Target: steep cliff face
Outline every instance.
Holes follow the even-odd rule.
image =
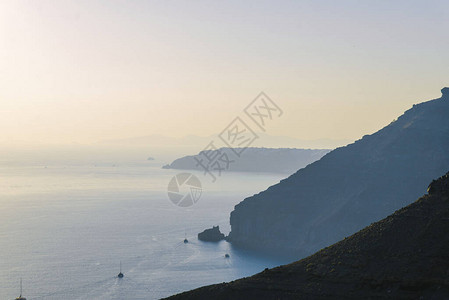
[[[367,227],[355,234],[306,258],[288,265],[264,271],[256,275],[231,282],[204,287],[174,296],[168,299],[308,299],[449,299],[449,172],[446,175],[431,183],[428,194],[404,208],[397,211],[388,217]]]
[[[275,254],[287,254],[299,258],[335,242],[390,214],[425,192],[429,181],[445,173],[449,168],[449,88],[444,88],[442,98],[415,105],[392,123],[374,134],[368,135],[348,146],[339,148],[263,192],[246,199],[236,206],[230,219],[232,229],[228,239],[235,245],[271,252]]]

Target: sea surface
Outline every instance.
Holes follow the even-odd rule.
[[[203,191],[199,202],[190,208],[181,208],[173,204],[167,196],[167,186],[170,179],[181,171],[161,169],[162,165],[170,161],[148,160],[144,157],[130,159],[111,155],[84,155],[75,161],[68,158],[46,159],[47,152],[36,159],[23,154],[16,157],[3,157],[0,162],[0,299],[13,299],[19,295],[19,279],[23,277],[23,296],[29,299],[156,299],[205,285],[235,280],[287,262],[257,255],[233,248],[228,242],[210,243],[198,241],[197,233],[214,225],[219,225],[222,232],[226,234],[230,231],[229,215],[235,205],[245,198],[254,194],[281,180],[286,175],[224,172],[215,182],[200,172],[193,173],[201,180]],[[121,260],[124,279],[116,278]],[[182,242],[186,236],[189,243]]]

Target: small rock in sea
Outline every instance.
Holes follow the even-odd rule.
[[[212,228],[204,230],[204,231],[198,234],[198,239],[202,241],[217,242],[222,240],[225,239],[225,235],[219,231],[219,226],[213,226]]]

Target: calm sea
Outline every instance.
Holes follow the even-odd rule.
[[[148,161],[145,157],[126,159],[121,156],[84,155],[78,159],[53,159],[43,154],[37,159],[22,154],[17,157],[3,157],[0,164],[0,299],[13,299],[19,295],[19,279],[23,277],[23,295],[29,299],[155,299],[205,285],[227,281],[250,275],[285,262],[257,256],[233,248],[227,242],[205,243],[197,240],[197,233],[216,224],[226,234],[230,231],[229,215],[235,205],[246,197],[258,192],[277,182],[285,176],[277,174],[225,173],[214,183],[200,173],[195,173],[202,182],[203,190],[202,197],[195,206],[181,209],[170,202],[167,195],[167,183],[180,171],[160,169],[162,165],[170,161]],[[122,280],[117,278],[120,261],[125,276]],[[189,243],[182,243],[186,235]],[[227,252],[231,257],[223,258]]]

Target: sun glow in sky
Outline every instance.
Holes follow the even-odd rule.
[[[28,143],[88,143],[100,140],[159,134],[171,136],[196,135],[210,135],[220,132],[261,91],[265,91],[284,111],[283,117],[270,125],[267,133],[306,139],[328,138],[341,139],[356,139],[380,129],[417,102],[440,97],[440,88],[449,85],[449,1],[154,1],[0,1],[0,144]]]

